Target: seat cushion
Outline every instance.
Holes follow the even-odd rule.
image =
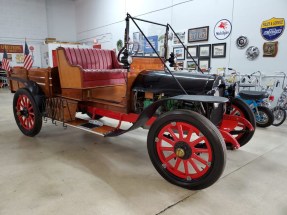
[[[83,87],[87,87],[104,86],[111,85],[126,84],[126,79],[127,73],[125,69],[83,69]]]
[[[69,48],[65,48],[65,51],[68,62],[72,65],[78,65],[80,66],[84,69],[109,69],[118,68],[115,62],[113,62],[115,59],[115,53],[111,50],[93,49],[89,49]]]
[[[266,98],[268,98],[269,94],[265,91],[249,91],[243,90],[239,92],[239,94],[242,99],[251,100],[258,100]]]

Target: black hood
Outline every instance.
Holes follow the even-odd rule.
[[[172,96],[175,95],[184,94],[177,83],[172,76],[168,73],[164,71],[142,71],[137,77],[135,81],[132,90],[137,91],[159,93],[163,93],[168,94]],[[193,95],[203,95],[217,86],[224,83],[223,78],[219,76],[211,74],[195,74],[190,72],[179,71],[173,72],[173,74],[187,92],[188,94]]]

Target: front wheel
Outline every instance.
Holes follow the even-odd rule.
[[[147,143],[148,152],[151,160],[154,166],[161,176],[171,183],[181,187],[193,190],[203,189],[210,186],[218,180],[222,173],[225,167],[226,153],[226,147],[223,139],[217,128],[207,119],[201,115],[192,111],[184,110],[175,110],[161,115],[152,125],[149,131]]]
[[[273,114],[274,116],[274,120],[273,125],[275,126],[279,126],[285,121],[286,117],[286,112],[282,107],[278,106],[276,106],[276,107],[272,109]]]
[[[33,137],[39,133],[42,127],[42,117],[38,107],[37,106],[33,98],[33,97],[27,89],[19,89],[15,94],[13,100],[13,111],[15,120],[21,132],[27,136]]]
[[[259,127],[267,127],[271,125],[272,125],[273,121],[274,121],[274,117],[272,111],[268,108],[263,106],[259,106],[257,107],[258,111],[255,110],[256,124]]]
[[[249,121],[252,125],[254,129],[255,130],[251,131],[247,128],[247,126],[241,123],[238,124],[238,126],[234,132],[234,133],[238,133],[234,135],[240,145],[241,146],[242,146],[249,142],[250,140],[253,136],[255,132],[256,124],[255,116],[250,108],[242,99],[238,98],[233,98],[235,99],[231,99],[231,110],[229,114],[232,115],[240,116],[244,118]]]

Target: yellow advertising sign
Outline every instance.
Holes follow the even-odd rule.
[[[263,21],[261,25],[261,34],[263,38],[269,41],[272,41],[277,39],[281,36],[284,31],[285,25],[285,19],[283,18],[276,18],[274,17],[268,20]]]
[[[267,28],[274,27],[285,26],[285,19],[283,18],[276,18],[274,17],[270,19],[262,22],[261,27],[262,28]]]
[[[21,45],[14,45],[4,44],[0,44],[0,53],[3,53],[4,52],[4,48],[5,49],[7,53],[23,53],[23,46]]]

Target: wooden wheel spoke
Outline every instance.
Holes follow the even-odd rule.
[[[231,115],[235,115],[237,111],[238,113],[238,110],[237,109],[233,109],[231,113],[229,114]]]
[[[173,140],[166,137],[162,135],[160,138],[164,141],[168,143],[173,146],[174,146],[175,142]]]
[[[178,139],[172,129],[171,129],[169,126],[168,131],[172,137],[173,137],[174,141],[178,141]]]
[[[174,148],[172,147],[161,147],[159,148],[163,151],[174,151]]]
[[[179,139],[183,139],[183,130],[182,125],[178,123],[177,125],[179,137]]]
[[[177,158],[174,168],[176,170],[178,170],[178,168],[182,160],[179,158]]]
[[[25,105],[24,98],[22,96],[19,103],[24,107],[25,107]]]
[[[23,123],[26,127],[27,125],[27,118],[24,118]]]
[[[194,147],[195,146],[199,143],[204,140],[205,140],[207,139],[203,136],[201,137],[200,137],[195,140],[191,142],[189,142],[190,147]]]
[[[176,157],[176,155],[177,154],[173,153],[164,159],[166,160],[164,161],[168,162],[172,159]]]
[[[198,167],[192,159],[189,159],[189,162],[192,166],[196,173],[200,172],[199,168]]]
[[[185,140],[189,142],[192,135],[194,131],[191,129],[189,129],[189,131],[185,139],[187,139]]]
[[[202,158],[199,156],[195,154],[193,154],[192,157],[193,158],[205,165],[207,165],[207,161]]]
[[[186,175],[190,174],[189,173],[188,168],[188,161],[187,160],[183,160],[184,164],[184,170]]]
[[[198,148],[193,148],[193,152],[196,153],[209,153],[208,149]]]
[[[20,101],[19,106],[19,108],[22,109],[25,107]],[[17,107],[18,107],[18,106],[17,105]]]
[[[25,106],[27,107],[28,105],[27,97],[25,95],[23,98]]]
[[[34,122],[34,118],[31,116],[29,116],[29,120],[32,122]]]

